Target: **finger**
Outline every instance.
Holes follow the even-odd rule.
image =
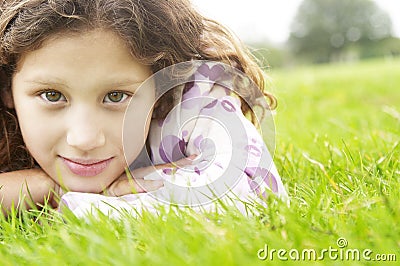
[[[197,156],[196,154],[193,154],[187,157],[171,163],[155,165],[136,169],[132,171],[132,174],[136,180],[141,179],[142,179],[147,175],[157,170],[161,169],[179,167],[183,167],[187,165],[192,165],[193,161]]]
[[[164,186],[163,181],[159,180],[150,180],[138,179],[133,181],[137,184],[136,185],[134,188],[136,191],[136,193],[142,193],[147,192],[154,191]]]
[[[162,187],[163,186],[163,182],[159,180],[155,180],[133,179],[127,179],[125,180],[121,180],[115,184],[112,185],[106,192],[107,195],[118,196],[129,194],[143,193],[153,191],[158,189]]]

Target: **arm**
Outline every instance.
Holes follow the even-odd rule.
[[[28,169],[26,170],[22,170],[4,173],[0,173],[0,194],[1,206],[3,213],[8,213],[13,206],[17,208],[30,208],[34,205],[38,205],[42,204],[47,200],[54,205],[53,192],[56,188],[56,184],[45,172],[40,169]]]

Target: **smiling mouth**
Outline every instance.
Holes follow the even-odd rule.
[[[80,159],[71,159],[60,156],[63,162],[70,171],[74,174],[79,176],[88,177],[95,176],[103,172],[109,165],[113,158],[113,157],[106,159],[101,160],[95,159],[88,160]]]

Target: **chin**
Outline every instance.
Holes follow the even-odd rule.
[[[67,189],[65,190],[73,192],[92,193],[100,193],[104,191],[113,181],[114,180],[112,180],[108,182],[98,182],[99,178],[95,176],[93,177],[69,177],[69,179],[67,182],[63,182],[63,180],[56,180],[56,181],[61,187]]]

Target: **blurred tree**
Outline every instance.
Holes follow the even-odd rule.
[[[390,37],[392,32],[392,23],[388,14],[381,9],[371,0],[303,0],[291,25],[291,33],[288,42],[289,46],[296,56],[305,58],[315,63],[353,59],[357,59],[362,55],[361,51],[377,42]]]

